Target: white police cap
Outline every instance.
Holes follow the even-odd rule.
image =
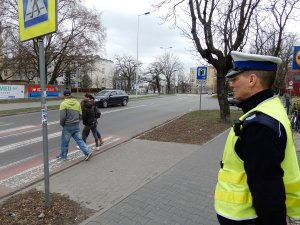
[[[254,70],[275,71],[277,70],[277,65],[278,65],[283,61],[278,57],[262,55],[245,53],[234,51],[232,51],[231,54],[233,61],[234,66],[233,70],[229,72],[226,76],[227,78],[231,78],[235,76],[244,71]]]

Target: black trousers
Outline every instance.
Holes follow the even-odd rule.
[[[217,214],[218,222],[219,220],[220,225],[256,225],[257,223],[256,224],[255,219],[250,220],[236,221],[225,218]]]
[[[84,126],[82,133],[82,138],[85,143],[86,143],[86,140],[90,132],[91,130],[92,132],[93,136],[95,140],[95,144],[97,148],[99,145],[98,140],[99,142],[99,140],[97,136],[97,124],[95,124],[91,126]]]

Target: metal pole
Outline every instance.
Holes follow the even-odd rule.
[[[139,65],[138,58],[139,58],[138,54],[139,42],[139,17],[143,15],[147,15],[151,13],[149,12],[148,12],[138,15],[137,30],[137,54],[136,52],[137,56],[136,63],[137,63],[136,67],[135,80],[135,93],[137,99],[137,81],[138,77]]]
[[[139,68],[138,63],[139,65],[138,60],[138,56],[139,58],[138,54],[139,40],[139,17],[142,15],[138,15],[137,31],[137,54],[136,52],[137,56],[137,60],[136,64],[137,63],[136,67],[135,80],[135,95],[137,99],[137,85],[138,71],[139,70],[138,66]]]
[[[76,76],[77,90],[77,99],[79,94],[78,93],[79,83],[80,73],[80,69],[78,66],[76,69]]]
[[[202,87],[202,82],[200,80],[200,100],[199,109],[201,112],[201,101]]]
[[[45,62],[45,54],[44,47],[43,38],[38,38],[39,52],[39,66],[41,85],[41,104],[42,122],[43,144],[43,151],[44,167],[45,199],[45,205],[48,209],[50,206],[50,200],[49,175],[48,154],[48,142],[47,121],[47,113],[46,92],[46,83]]]

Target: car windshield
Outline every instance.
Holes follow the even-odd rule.
[[[97,96],[108,96],[110,93],[110,91],[104,91],[106,90],[102,91],[101,91],[94,95]]]

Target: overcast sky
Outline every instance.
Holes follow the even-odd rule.
[[[128,1],[120,0],[86,0],[85,4],[89,7],[94,7],[101,12],[103,12],[102,17],[103,23],[107,30],[106,44],[104,57],[113,61],[114,54],[132,56],[135,60],[137,56],[137,33],[138,15],[150,11],[150,5],[149,0],[132,0]],[[161,55],[166,51],[168,51],[179,57],[185,67],[185,73],[188,73],[190,67],[195,67],[199,66],[195,59],[195,57],[189,52],[190,44],[185,37],[182,37],[179,30],[171,29],[169,25],[163,24],[157,13],[151,13],[148,15],[139,16],[139,36],[138,59],[144,64],[143,67],[154,61],[155,57]]]

